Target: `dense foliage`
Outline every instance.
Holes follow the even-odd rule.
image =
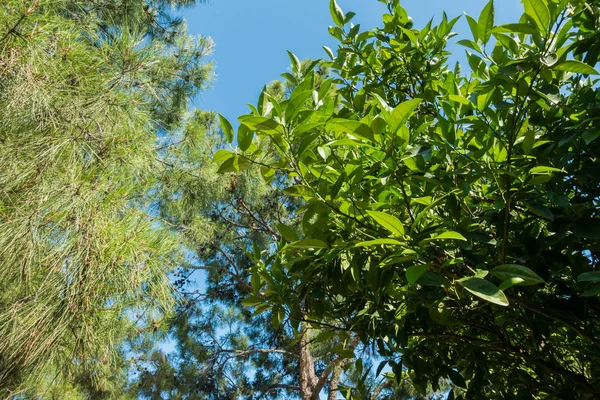
[[[210,66],[203,64],[202,58],[210,49],[211,41],[189,37],[181,20],[172,16],[172,7],[190,5],[195,1],[131,0],[90,1],[68,0],[7,0],[0,4],[0,276],[0,398],[21,392],[63,398],[76,397],[84,387],[93,398],[99,398],[127,382],[119,345],[128,332],[158,325],[161,314],[174,303],[166,273],[170,269],[179,249],[178,240],[157,223],[151,196],[157,185],[156,172],[162,164],[158,137],[166,137],[182,123],[189,99],[210,79]]]
[[[277,323],[280,313],[276,310],[256,313],[243,305],[258,283],[251,273],[253,254],[281,239],[277,226],[294,225],[300,200],[286,195],[281,190],[284,181],[271,185],[261,178],[260,166],[251,166],[243,172],[229,175],[218,174],[216,165],[210,161],[217,150],[224,148],[225,140],[214,113],[197,112],[180,136],[173,136],[164,158],[169,167],[162,176],[159,196],[161,215],[168,225],[184,239],[187,257],[174,276],[177,288],[182,298],[169,333],[169,345],[157,343],[153,337],[134,340],[136,374],[130,391],[144,397],[181,398],[248,398],[300,398],[302,381],[323,378],[314,393],[318,395],[325,386],[332,400],[336,397],[338,386],[356,379],[364,393],[389,393],[392,388],[369,378],[368,368],[342,376],[342,367],[349,361],[330,351],[340,344],[334,339],[314,344],[301,340],[309,335],[297,335],[289,322]],[[266,89],[269,95],[282,100],[293,86],[276,81]],[[312,62],[305,61],[302,70],[310,70]],[[285,175],[277,175],[272,180],[286,179]],[[368,355],[368,349],[359,349]]]
[[[259,166],[264,179],[303,203],[294,213],[301,223],[277,226],[281,239],[263,248],[251,267],[254,294],[244,302],[259,312],[271,310],[274,325],[290,324],[300,341],[325,342],[333,336],[341,343],[332,352],[349,359],[355,357],[356,335],[385,359],[376,372],[401,382],[406,376],[421,393],[436,389],[444,378],[455,384],[449,398],[595,398],[600,392],[600,346],[599,195],[600,96],[595,68],[600,50],[600,14],[598,1],[524,0],[524,14],[518,22],[495,26],[493,0],[486,5],[477,19],[466,16],[473,38],[457,41],[466,48],[467,72],[457,63],[451,68],[446,47],[458,18],[416,28],[397,0],[385,0],[390,13],[383,15],[383,27],[365,32],[350,23],[353,13],[346,14],[331,0],[331,12],[335,25],[329,32],[340,41],[336,52],[327,48],[331,78],[316,80],[314,72],[302,72],[300,62],[292,55],[294,74],[283,74],[294,89],[285,100],[263,93],[250,114],[239,117],[238,150],[219,150],[213,159],[225,174]],[[224,130],[229,142],[235,137],[227,122]],[[315,386],[309,380],[304,396]],[[346,398],[359,398],[346,389]]]

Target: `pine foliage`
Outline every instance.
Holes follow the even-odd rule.
[[[52,382],[61,377],[77,378],[100,393],[117,383],[110,370],[121,363],[117,345],[134,325],[138,330],[156,324],[162,312],[172,306],[173,299],[166,273],[171,268],[179,249],[177,239],[161,226],[152,198],[157,186],[156,171],[163,166],[159,138],[167,137],[182,124],[189,99],[211,78],[211,66],[202,60],[212,47],[209,39],[189,37],[184,22],[170,15],[172,7],[190,5],[192,1],[115,0],[103,1],[55,0],[29,1],[9,0],[0,5],[0,276],[0,386],[5,396],[36,385],[31,382]]]

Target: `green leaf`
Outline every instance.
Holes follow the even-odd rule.
[[[514,23],[510,24],[506,24],[495,27],[492,31],[492,33],[505,33],[526,34],[537,34],[539,30],[536,30],[534,26],[524,23]]]
[[[453,384],[459,387],[466,389],[467,387],[464,377],[458,372],[452,369],[449,369],[448,374],[449,379],[451,380]]]
[[[260,116],[246,115],[238,118],[239,121],[254,131],[259,131],[268,134],[274,134],[279,135],[283,134],[283,127],[277,122],[271,119]]]
[[[301,63],[297,56],[293,53],[288,50],[287,52],[289,57],[292,64],[293,69],[292,69],[296,74],[300,74],[301,70]]]
[[[221,164],[225,161],[235,156],[235,154],[228,150],[222,149],[217,151],[216,151],[211,162],[217,164]]]
[[[533,213],[535,215],[542,218],[552,221],[554,220],[554,216],[550,210],[546,207],[542,205],[533,203],[525,202],[524,203],[529,211]]]
[[[582,137],[587,145],[589,145],[589,144],[600,136],[600,129],[595,131],[587,130],[582,134]]]
[[[392,239],[382,238],[383,239],[378,239],[367,241],[360,242],[355,245],[355,247],[366,247],[370,246],[387,244],[392,245],[401,245],[404,243],[397,240]]]
[[[474,295],[492,303],[503,306],[508,306],[509,302],[503,292],[497,287],[488,281],[480,278],[470,278],[458,281],[461,286]]]
[[[427,265],[417,265],[409,267],[406,271],[406,278],[408,282],[408,284],[412,284],[414,283],[428,270],[429,266]]]
[[[330,6],[329,4],[330,12],[331,16],[335,24],[341,28],[344,24],[344,14],[342,10],[336,2],[335,0],[330,0]]]
[[[245,151],[249,148],[252,143],[254,132],[245,125],[244,124],[240,124],[237,135],[237,142],[239,147],[241,151]]]
[[[414,99],[403,102],[393,109],[390,116],[388,121],[387,121],[391,131],[395,133],[402,126],[406,123],[408,119],[421,102],[421,99]]]
[[[309,187],[302,185],[293,185],[295,186],[288,187],[284,189],[283,190],[284,193],[289,195],[291,196],[295,196],[314,197],[315,195],[314,191]]]
[[[333,60],[335,59],[335,56],[333,52],[330,48],[326,46],[322,46],[322,47],[329,57]]]
[[[217,173],[238,172],[248,169],[252,164],[249,160],[244,157],[238,155],[234,155],[232,158],[228,158],[222,163],[218,169]]]
[[[482,53],[482,50],[480,46],[475,42],[471,40],[463,39],[458,41],[457,40],[457,44],[467,47],[478,52],[478,53]]]
[[[234,136],[234,132],[233,128],[231,124],[225,117],[220,114],[219,113],[220,124],[225,136],[228,143],[232,143]]]
[[[568,60],[555,64],[552,69],[569,72],[592,75],[598,75],[599,73],[592,67],[580,61],[574,60]]]
[[[448,96],[449,100],[456,102],[460,104],[467,105],[471,105],[472,103],[466,98],[462,96],[458,95],[451,94],[449,95]]]
[[[377,211],[372,211],[368,210],[367,213],[379,224],[397,236],[404,236],[404,227],[399,219],[396,217],[386,213]]]
[[[504,290],[517,285],[521,284],[524,280],[521,278],[520,278],[514,277],[516,278],[511,278],[504,281],[499,285],[499,289],[502,290]]]
[[[546,0],[523,0],[525,12],[535,23],[541,32],[545,34],[547,33],[549,28],[550,22],[550,13],[547,4]]]
[[[331,130],[337,128],[343,131],[354,135],[363,139],[366,139],[370,141],[374,141],[374,136],[371,128],[367,125],[358,121],[353,120],[341,119],[331,119],[327,124],[327,129]]]
[[[533,147],[535,143],[535,135],[534,131],[530,130],[525,133],[525,134],[524,138],[521,144],[522,146],[523,151],[525,154],[529,154],[533,148]]]
[[[249,296],[241,301],[241,304],[245,306],[253,306],[264,303],[265,301],[266,300],[258,296]]]
[[[586,289],[582,295],[582,296],[587,297],[595,296],[599,294],[600,294],[600,284],[595,284],[591,285]]]
[[[491,272],[492,275],[502,280],[505,280],[514,278],[518,278],[523,280],[517,284],[523,286],[534,285],[544,283],[544,280],[532,270],[524,266],[516,264],[503,264],[492,269]]]
[[[577,279],[578,282],[591,282],[595,283],[596,282],[600,282],[600,271],[592,271],[584,273],[583,273],[578,276]]]
[[[276,226],[281,235],[289,242],[294,242],[298,240],[298,235],[296,231],[292,228],[286,225],[277,222]]]
[[[429,239],[430,240],[447,240],[451,239],[465,241],[467,240],[464,236],[457,232],[453,231],[447,231]]]
[[[480,39],[484,45],[488,42],[494,25],[494,9],[493,0],[490,0],[484,8],[480,14],[477,25],[477,30],[479,39]]]
[[[425,286],[443,287],[445,283],[444,278],[440,275],[429,271],[425,271],[419,278],[416,283]]]
[[[532,168],[529,171],[530,174],[547,174],[553,172],[565,172],[562,170],[557,168],[546,166],[540,166]]]
[[[329,248],[329,246],[323,241],[316,239],[303,239],[305,240],[301,240],[290,243],[288,246],[294,248],[298,248],[302,249],[309,248]]]
[[[285,112],[285,117],[287,122],[292,121],[297,114],[301,111],[302,107],[311,96],[313,91],[309,90],[303,91],[299,93],[292,93],[292,97],[288,101],[288,103]]]
[[[476,20],[472,17],[468,15],[466,15],[466,18],[468,22],[468,24],[472,33],[474,41],[477,42],[479,38],[478,35],[478,24]]]

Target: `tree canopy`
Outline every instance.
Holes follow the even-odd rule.
[[[350,22],[354,13],[344,13],[334,0],[330,7],[334,25],[329,32],[340,41],[336,50],[325,48],[330,76],[318,80],[313,70],[302,74],[300,61],[291,53],[292,73],[282,75],[294,88],[284,100],[263,92],[249,114],[241,116],[236,150],[220,150],[214,155],[221,172],[237,174],[258,164],[265,180],[303,203],[295,213],[298,223],[277,226],[281,239],[263,248],[251,267],[254,294],[245,301],[259,311],[271,310],[275,325],[289,323],[301,339],[309,329],[325,330],[342,342],[333,352],[354,359],[353,334],[384,359],[376,372],[400,381],[406,376],[421,393],[437,389],[442,378],[453,382],[450,398],[595,398],[600,391],[597,379],[600,353],[598,243],[600,229],[598,149],[600,132],[597,60],[600,52],[598,1],[524,0],[524,15],[512,24],[495,25],[493,0],[488,3],[477,18],[466,16],[472,34],[456,42],[466,48],[467,67],[453,62],[447,44],[458,18],[449,19],[445,13],[437,25],[432,22],[417,30],[398,0],[384,0],[389,12],[383,16],[383,28],[365,31]],[[223,128],[230,143],[235,138],[228,122]],[[326,341],[329,335],[311,338],[316,342]]]
[[[248,113],[239,117],[239,128],[215,111],[188,111],[190,101],[212,78],[212,66],[204,60],[213,45],[210,39],[190,36],[177,9],[198,3],[193,0],[7,0],[0,7],[0,361],[0,396],[10,398],[194,398],[410,399],[414,398],[593,399],[600,396],[600,211],[600,90],[598,67],[600,51],[600,2],[596,0],[524,0],[520,20],[498,25],[494,17],[499,2],[489,1],[477,16],[446,16],[417,28],[399,0],[378,0],[388,7],[380,28],[364,30],[333,0],[329,4],[335,48],[324,47],[324,60],[301,60],[289,51],[291,69],[266,87]],[[453,32],[458,19],[465,18],[470,32]]]

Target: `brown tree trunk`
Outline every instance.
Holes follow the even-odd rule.
[[[301,398],[307,400],[312,398],[315,387],[317,383],[317,379],[314,367],[314,360],[309,347],[310,335],[310,329],[307,325],[303,325],[301,329],[301,335],[299,345],[299,364],[300,386]]]
[[[341,363],[335,367],[333,371],[332,376],[330,380],[328,394],[328,400],[336,400],[338,391],[339,380],[341,375],[342,369],[342,368],[345,363]]]

